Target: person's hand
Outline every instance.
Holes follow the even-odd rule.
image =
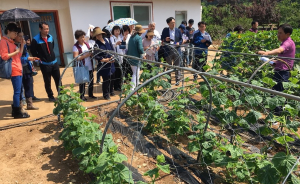
[[[126,41],[127,37],[127,35],[123,37],[123,41]]]
[[[202,39],[201,42],[204,43],[207,41],[204,39]]]
[[[268,52],[264,51],[258,51],[257,53],[261,55],[268,55]]]
[[[179,42],[177,42],[176,45],[179,45]]]
[[[15,52],[16,54],[20,53],[20,49],[18,48],[16,48]]]
[[[29,62],[30,61],[32,61],[41,60],[37,57],[28,57]]]
[[[169,41],[167,42],[171,41],[170,37],[166,37],[166,41]]]
[[[23,39],[22,38],[21,45],[22,46],[24,46],[26,43],[27,42]]]
[[[143,59],[146,59],[146,56],[143,56]]]
[[[116,45],[121,45],[121,41],[117,41],[119,42],[116,42]]]

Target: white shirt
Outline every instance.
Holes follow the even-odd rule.
[[[93,70],[92,61],[91,63],[91,59],[92,58],[89,57],[85,58],[85,66],[87,66],[90,71]],[[82,51],[82,53],[83,53],[89,50],[87,46],[84,44],[82,45],[78,45],[81,47]],[[73,52],[79,52],[76,46],[73,46]],[[88,54],[87,52],[86,54]]]
[[[172,30],[169,28],[170,39],[174,40],[173,42],[175,42],[175,26],[172,31]],[[171,42],[172,42],[172,41]]]
[[[116,44],[119,40],[120,41],[122,42],[123,40],[123,36],[121,35],[118,36],[118,39],[116,36],[112,35],[110,38],[112,44],[115,52],[119,54],[125,54],[125,49],[120,49],[118,44],[117,46]],[[118,56],[119,60],[119,63],[122,64],[123,62],[123,56]]]
[[[152,40],[156,43],[158,40],[161,40],[161,36],[159,32],[156,30],[154,30],[154,35]],[[141,36],[143,40],[144,39],[149,30],[145,31]]]

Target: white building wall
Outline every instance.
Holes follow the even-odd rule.
[[[201,9],[201,4],[200,0],[154,0],[153,7],[154,20],[156,23],[157,30],[161,32],[163,28],[168,26],[165,20],[169,17],[174,17],[175,19],[175,11],[187,11],[187,21],[190,19],[194,19],[195,23],[194,24],[194,28],[197,29],[197,24],[201,19],[201,12],[200,7]],[[176,25],[177,28],[180,25]]]
[[[73,33],[78,29],[83,29],[81,30],[87,31],[89,24],[102,28],[106,25],[108,20],[111,19],[111,9],[109,0],[88,0],[84,1],[80,0],[69,0],[69,4],[70,8],[71,18]],[[187,11],[187,20],[192,18],[195,22],[194,26],[197,30],[197,24],[201,19],[201,1],[199,0],[146,0],[136,0],[134,1],[128,1],[131,2],[153,2],[153,21],[156,22],[156,29],[161,33],[164,27],[167,27],[166,19],[171,16],[175,18],[175,11]],[[124,0],[115,0],[122,2],[128,2]],[[180,25],[176,25],[177,27]]]

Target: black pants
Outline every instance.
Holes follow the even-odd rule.
[[[24,89],[26,99],[27,98],[33,97],[33,78],[31,74],[23,74],[22,81]]]
[[[97,69],[97,82],[100,82],[100,75],[99,71],[102,65],[103,64],[99,61],[98,60]]]
[[[48,95],[48,97],[54,97],[53,94],[53,92],[51,88],[51,76],[52,76],[55,82],[56,88],[58,92],[59,87],[60,73],[60,72],[58,63],[56,63],[52,65],[45,65],[41,64],[40,67],[43,77],[44,81],[45,89]]]
[[[280,92],[285,90],[284,89],[282,82],[289,82],[290,72],[288,71],[275,71],[273,78],[273,80],[277,82],[277,84],[272,87],[273,90],[280,91]],[[283,110],[282,106],[277,106],[279,107],[276,107],[274,111],[274,115],[280,116],[282,111],[283,111]]]
[[[283,85],[282,82],[289,82],[289,75],[290,75],[289,71],[275,71],[273,78],[273,80],[277,82],[277,84],[272,87],[273,90],[280,91],[284,91]]]
[[[120,64],[117,62],[115,62],[114,64],[115,66],[115,70],[116,68],[114,75],[115,75],[114,80],[114,90],[118,90],[121,89],[122,77],[123,79],[122,70]]]
[[[109,76],[102,76],[103,81],[102,84],[103,97],[109,97],[111,92],[112,94],[114,91],[114,83],[115,75],[113,74]]]
[[[88,91],[89,97],[92,97],[93,95],[93,91],[94,81],[93,76],[94,78],[93,74],[93,70],[90,70],[89,73],[90,83],[88,85]],[[81,83],[83,84],[79,84],[80,97],[82,98],[83,96],[84,98],[85,92],[86,83]]]
[[[122,67],[123,75],[123,79],[125,76],[125,80],[129,80],[133,73],[132,72],[131,66],[130,65],[128,61],[126,61],[128,60],[124,58],[123,60]]]
[[[204,71],[203,67],[206,65],[207,61],[207,56],[199,55],[195,55],[193,63],[192,68],[198,71],[202,72]],[[195,74],[194,75],[194,79],[197,79],[197,76],[199,75]]]

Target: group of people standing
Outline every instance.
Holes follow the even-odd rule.
[[[141,63],[140,60],[125,58],[120,55],[128,55],[155,61],[161,61],[161,58],[164,58],[168,64],[178,66],[189,66],[193,58],[197,59],[192,68],[203,71],[203,67],[207,61],[207,50],[198,50],[194,53],[189,51],[193,51],[181,45],[203,48],[208,48],[212,42],[210,35],[205,31],[206,27],[206,22],[199,22],[197,31],[193,28],[194,20],[190,19],[187,24],[185,20],[177,29],[175,26],[175,20],[172,16],[166,20],[168,27],[164,28],[161,35],[155,28],[155,22],[151,22],[145,31],[141,25],[135,25],[135,28],[127,25],[119,26],[114,26],[110,32],[104,26],[103,30],[99,27],[90,26],[87,34],[81,30],[76,30],[74,36],[77,41],[73,47],[73,54],[74,58],[93,47],[114,52],[120,54],[115,57],[111,54],[107,52],[102,52],[96,49],[94,53],[88,52],[78,58],[78,62],[85,63],[84,65],[89,67],[90,72],[89,95],[90,98],[97,98],[93,96],[93,59],[97,64],[97,83],[101,83],[100,76],[102,76],[102,84],[103,98],[109,100],[111,96],[115,96],[114,91],[121,91],[122,82],[124,78],[126,82],[131,75],[131,91],[139,84],[139,76]],[[85,94],[85,84],[80,84],[81,99],[86,101]],[[181,78],[181,74],[178,69],[175,74],[176,78],[175,85],[179,85]],[[183,58],[185,65],[181,62]],[[197,75],[195,75],[195,80],[197,79]],[[109,20],[108,24],[113,21]],[[174,49],[179,52],[174,52]]]
[[[80,63],[88,68],[89,72],[90,82],[88,85],[88,94],[90,98],[95,99],[93,91],[94,82],[94,65],[93,60],[97,61],[97,83],[100,83],[100,76],[102,76],[102,84],[103,98],[109,100],[111,96],[115,96],[114,91],[121,91],[123,78],[127,81],[131,75],[131,91],[139,85],[139,77],[141,61],[137,59],[125,58],[122,55],[127,55],[160,62],[163,57],[168,64],[178,66],[189,66],[193,60],[192,67],[199,71],[204,71],[204,67],[207,62],[207,49],[212,43],[211,36],[206,31],[206,23],[202,21],[198,23],[198,31],[193,28],[194,21],[191,19],[187,22],[183,21],[181,25],[176,29],[174,17],[169,17],[166,21],[168,27],[164,28],[161,35],[155,28],[155,22],[150,22],[147,32],[141,25],[129,26],[127,25],[121,26],[114,26],[110,32],[105,28],[91,26],[86,34],[83,30],[76,30],[74,35],[77,40],[73,47],[73,54],[74,58],[78,57],[76,65]],[[25,43],[24,36],[21,29],[14,23],[9,23],[5,29],[5,34],[0,41],[0,54],[3,60],[12,59],[12,75],[11,80],[14,91],[12,109],[12,116],[15,118],[27,118],[31,116],[24,110],[21,102],[22,96],[22,89],[24,89],[27,103],[27,110],[37,110],[38,108],[33,105],[33,98],[35,98],[33,90],[33,75],[34,71],[32,62],[36,61],[40,64],[40,68],[44,79],[44,86],[48,96],[49,101],[56,102],[51,87],[51,77],[53,77],[57,90],[59,90],[60,76],[60,71],[54,51],[54,39],[49,33],[49,25],[45,22],[40,22],[39,27],[40,33],[33,38],[30,45]],[[295,43],[291,40],[290,36],[293,30],[291,26],[287,24],[282,24],[278,30],[278,38],[282,43],[279,48],[268,52],[260,51],[259,54],[266,55],[277,55],[295,58]],[[285,59],[289,67],[279,61],[275,63],[274,68],[275,72],[274,79],[278,84],[274,86],[274,90],[283,91],[282,82],[287,82],[289,78],[289,69],[293,67],[294,60]],[[85,94],[86,84],[79,84],[80,97],[83,101],[87,101]],[[180,70],[176,70],[175,77],[176,81],[175,85],[179,85],[181,78]],[[257,33],[258,22],[253,21],[251,31]],[[238,25],[235,29],[239,34],[243,32],[243,28]],[[90,52],[92,48],[100,48],[94,50],[94,53]],[[197,47],[202,49],[189,49],[192,47]],[[107,50],[112,52],[104,52],[100,50]],[[194,79],[197,80],[197,75],[194,75]],[[119,55],[112,54],[113,52]],[[77,56],[83,53],[80,57]],[[172,52],[175,50],[179,52]]]
[[[25,41],[23,33],[20,27],[15,23],[9,23],[5,29],[5,36],[2,36],[0,43],[0,55],[3,60],[7,60],[12,59],[12,71],[11,80],[14,92],[13,96],[12,115],[15,119],[22,118],[29,118],[30,116],[23,108],[22,99],[23,89],[27,104],[27,110],[37,110],[40,108],[33,106],[33,100],[40,100],[34,96],[33,83],[33,77],[36,73],[33,66],[34,61],[38,62],[43,76],[45,89],[48,95],[49,101],[54,102],[55,100],[53,92],[51,88],[51,77],[53,77],[58,91],[60,76],[60,72],[56,57],[54,53],[54,42],[53,38],[49,33],[49,27],[47,23],[41,22],[39,26],[40,33],[34,37],[30,44],[30,38],[27,36]]]

